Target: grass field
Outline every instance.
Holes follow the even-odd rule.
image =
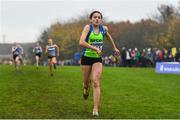
[[[37,71],[34,66],[24,66],[22,72],[15,72],[12,66],[0,65],[0,118],[11,118],[15,119],[26,118],[52,118],[56,119],[61,118],[93,118],[92,113],[92,88],[88,100],[83,100],[82,95],[82,82],[81,71],[80,67],[74,67],[70,66],[60,67],[55,71],[55,75],[52,77],[49,76],[47,67],[41,67]],[[103,72],[101,79],[101,104],[99,112],[100,114],[99,118],[106,118],[108,119],[115,118],[180,118],[180,75],[164,74],[156,74],[152,68],[120,68],[104,67]]]

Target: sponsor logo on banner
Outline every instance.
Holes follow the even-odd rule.
[[[157,62],[156,65],[156,72],[159,73],[169,73],[176,74],[180,74],[180,64],[177,62]]]

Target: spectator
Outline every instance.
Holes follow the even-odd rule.
[[[175,58],[176,62],[180,62],[180,48],[179,48],[176,53]]]

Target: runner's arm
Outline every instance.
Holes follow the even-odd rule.
[[[22,51],[22,54],[24,54],[24,51],[22,47],[20,47]]]
[[[56,44],[57,54],[58,57],[59,55],[59,48]]]
[[[40,51],[42,52],[42,47],[40,47]]]
[[[84,28],[84,29],[80,38],[79,45],[82,47],[88,48],[96,51],[99,50],[99,49],[94,46],[91,45],[86,42],[85,40],[87,36],[90,29],[89,25],[86,25]]]
[[[46,46],[45,53],[47,53],[48,46]]]
[[[113,49],[116,53],[117,54],[118,54],[119,56],[120,52],[117,48],[113,40],[111,35],[110,34],[107,26],[104,26],[104,28],[106,32],[106,34],[105,34],[109,43],[110,43],[113,48]]]

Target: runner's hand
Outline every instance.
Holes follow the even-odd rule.
[[[120,55],[120,51],[116,48],[114,50],[114,54],[115,56],[119,56]]]
[[[97,47],[95,51],[97,52],[97,54],[101,56],[102,55],[102,51],[99,49]]]

